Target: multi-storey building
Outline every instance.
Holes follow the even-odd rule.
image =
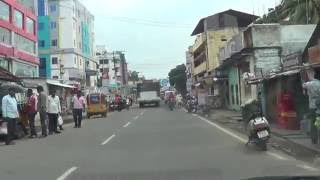
[[[37,31],[36,27],[37,21],[35,10],[37,6],[34,0],[27,1],[4,0],[0,0],[0,67],[1,67],[9,71],[13,74],[17,76],[24,77],[38,77],[38,66],[39,62],[37,50]]]
[[[39,18],[38,16],[39,24],[39,43],[40,71],[40,75],[48,78],[59,79],[69,84],[80,83],[84,86],[94,86],[97,82],[96,73],[97,63],[94,58],[95,51],[94,46],[94,16],[77,0],[64,1],[62,0],[39,0]]]
[[[105,47],[106,46],[97,46],[97,58],[99,62],[99,76],[102,80],[102,85],[106,87],[116,88],[127,84],[128,80],[128,72],[127,65],[125,57],[125,54],[119,51],[109,52],[108,53]]]

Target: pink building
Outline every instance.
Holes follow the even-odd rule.
[[[38,77],[38,66],[39,62],[37,50],[37,18],[33,10],[23,5],[15,0],[0,0],[0,67],[4,68],[8,70],[13,74],[17,76],[24,77]]]

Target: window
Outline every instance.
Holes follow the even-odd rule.
[[[74,61],[75,66],[77,63],[77,58],[75,56]]]
[[[44,23],[40,22],[38,24],[38,29],[39,31],[44,29]]]
[[[80,59],[79,65],[82,66],[82,59]]]
[[[232,98],[231,96],[232,103],[230,104],[234,105],[235,103],[234,89],[234,85],[231,85],[231,94]]]
[[[15,10],[14,13],[14,22],[15,26],[22,29],[23,27],[23,14],[19,11]]]
[[[1,1],[0,2],[0,19],[2,19],[6,21],[9,21],[9,15],[10,17],[9,12],[10,12],[9,9],[9,5]]]
[[[5,43],[3,44],[11,45],[11,32],[7,29],[0,27],[0,43]]]
[[[103,68],[102,69],[101,67],[100,72],[103,73]]]
[[[52,57],[52,64],[58,64],[58,58],[56,57]]]
[[[56,40],[52,40],[51,43],[52,46],[57,46],[57,40],[55,39]]]
[[[34,34],[34,21],[31,19],[27,17],[26,24],[26,31],[29,33]]]
[[[44,48],[45,46],[45,41],[43,40],[39,40],[39,47]]]
[[[79,42],[79,47],[81,50],[81,42]]]
[[[104,60],[100,60],[99,63],[99,64],[103,64]]]
[[[40,58],[40,63],[39,68],[42,69],[46,69],[46,58]]]
[[[36,44],[35,42],[28,39],[18,34],[15,34],[14,43],[17,49],[22,50],[29,53],[34,54],[35,54],[35,48]]]
[[[53,20],[50,24],[50,28],[53,29],[57,28],[56,27],[56,22],[54,21]]]
[[[55,12],[56,10],[56,5],[55,4],[51,4],[49,8],[50,10],[50,12]]]
[[[109,64],[109,60],[107,59],[105,59],[104,62],[104,64]]]

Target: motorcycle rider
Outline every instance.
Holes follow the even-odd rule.
[[[174,92],[170,92],[168,99],[169,101],[169,107],[172,105],[173,107],[173,105],[175,102],[175,97],[173,93]],[[173,104],[171,104],[172,102]]]

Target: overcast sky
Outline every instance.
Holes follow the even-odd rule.
[[[170,69],[179,64],[185,63],[185,52],[188,46],[193,44],[194,39],[190,35],[198,22],[201,18],[229,9],[232,9],[249,13],[253,13],[256,15],[261,15],[266,12],[268,8],[273,7],[281,1],[279,0],[224,0],[220,1],[212,0],[81,0],[95,17],[95,36],[97,45],[106,45],[109,50],[121,50],[125,51],[130,70],[135,70],[140,72],[148,78],[166,78]]]

